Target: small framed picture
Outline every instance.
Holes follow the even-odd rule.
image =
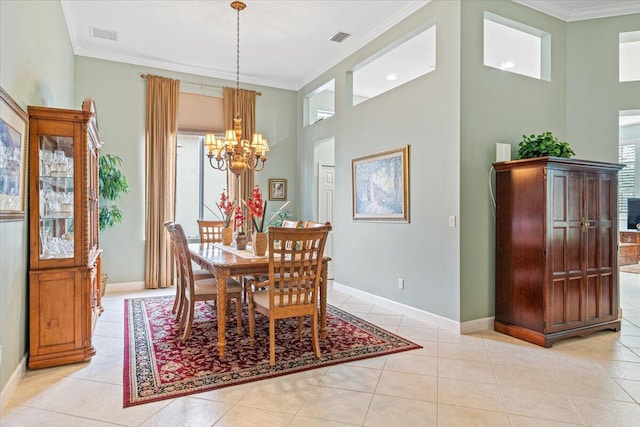
[[[287,179],[269,179],[269,200],[287,200]]]

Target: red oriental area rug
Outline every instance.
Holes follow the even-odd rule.
[[[245,309],[243,324],[243,335],[237,336],[234,313],[227,326],[227,344],[225,358],[219,358],[217,347],[216,311],[212,303],[197,302],[194,322],[189,340],[183,341],[171,310],[174,297],[154,297],[125,300],[124,407],[173,398],[220,388],[360,359],[374,357],[419,348],[420,346],[330,305],[327,308],[327,339],[320,340],[322,357],[318,359],[313,355],[308,318],[301,341],[297,338],[297,319],[282,319],[276,329],[276,364],[273,368],[269,364],[269,347],[268,318],[256,314],[255,347],[249,346],[247,313]]]

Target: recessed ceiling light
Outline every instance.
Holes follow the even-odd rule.
[[[513,68],[516,65],[511,61],[506,61],[501,64],[501,69],[505,70]]]
[[[395,74],[391,73],[386,76],[386,79],[390,81],[394,81],[397,80],[397,76]]]

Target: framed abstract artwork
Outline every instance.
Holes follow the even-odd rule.
[[[361,221],[409,222],[409,144],[403,147],[360,157],[352,160],[352,200],[353,220]]]
[[[27,113],[0,87],[0,222],[24,220],[26,197],[25,182],[26,176],[28,117]]]

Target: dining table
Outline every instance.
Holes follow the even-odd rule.
[[[238,250],[233,246],[229,246],[218,243],[192,243],[188,245],[191,259],[196,263],[213,274],[216,278],[217,288],[217,318],[218,340],[218,350],[220,358],[225,355],[226,337],[226,286],[227,278],[238,276],[258,276],[268,274],[269,268],[269,255],[255,256],[249,246],[246,250]],[[327,306],[327,267],[331,257],[323,257],[319,289],[320,321],[320,336],[323,340],[327,334],[326,310]]]

